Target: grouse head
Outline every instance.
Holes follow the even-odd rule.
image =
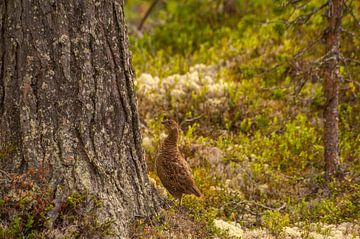
[[[173,132],[178,132],[179,128],[179,127],[175,120],[171,119],[164,119],[162,122],[162,123],[168,131]]]

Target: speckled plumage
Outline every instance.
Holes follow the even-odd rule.
[[[183,194],[193,194],[199,197],[202,195],[195,183],[190,166],[180,153],[178,146],[179,128],[177,124],[174,120],[164,120],[163,123],[168,131],[168,135],[161,146],[158,156],[156,160],[156,170],[159,177],[161,181],[164,186],[173,196],[181,201]]]

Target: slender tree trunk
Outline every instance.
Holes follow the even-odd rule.
[[[324,142],[325,150],[324,154],[325,160],[325,173],[327,178],[338,175],[340,171],[339,149],[338,142],[338,100],[339,82],[338,84],[339,76],[339,59],[340,55],[339,50],[340,44],[339,40],[340,36],[343,2],[343,0],[329,0],[328,15],[328,27],[325,35],[326,45],[326,50],[325,57],[326,61],[324,65],[324,91],[326,102],[324,112]]]
[[[13,145],[17,150],[11,157],[11,161],[0,161],[0,169],[9,172],[21,172],[30,167],[45,167],[49,169],[49,184],[55,185],[58,194],[62,193],[63,188],[69,191],[84,190],[97,195],[104,201],[104,210],[101,217],[115,219],[114,233],[121,238],[128,238],[128,224],[136,216],[145,216],[153,214],[157,208],[157,200],[150,187],[142,152],[137,109],[133,86],[133,74],[124,17],[123,0],[106,0],[102,1],[84,0],[1,0],[0,11],[0,145]]]
[[[153,10],[160,0],[153,0],[153,1],[150,6],[148,10],[147,10],[145,14],[141,20],[139,26],[138,25],[138,30],[141,31],[144,24],[146,20],[150,15]]]

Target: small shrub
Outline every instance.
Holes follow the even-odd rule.
[[[265,212],[266,213],[262,216],[263,224],[266,228],[267,228],[273,233],[278,236],[279,235],[282,233],[284,227],[288,226],[290,222],[289,215],[285,213],[286,214],[281,214],[280,212],[276,211],[271,211],[269,210]]]

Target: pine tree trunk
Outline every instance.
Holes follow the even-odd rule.
[[[152,215],[157,209],[157,200],[150,187],[142,151],[138,116],[133,86],[133,74],[123,10],[123,0],[96,1],[88,0],[2,0],[0,7],[0,145],[12,145],[17,149],[11,156],[11,161],[0,161],[0,169],[9,172],[21,172],[30,167],[45,167],[50,170],[49,183],[68,190],[86,190],[99,196],[105,202],[102,217],[115,219],[114,231],[119,238],[128,238],[128,224],[136,216]]]
[[[326,48],[324,70],[324,91],[326,102],[324,112],[324,143],[325,149],[324,153],[325,161],[325,170],[326,178],[339,175],[340,170],[339,150],[338,141],[338,105],[339,97],[338,99],[339,83],[338,84],[339,76],[339,60],[340,56],[339,49],[340,44],[339,40],[341,29],[342,10],[343,4],[343,0],[329,0],[328,19],[328,27],[325,35],[326,39]]]

